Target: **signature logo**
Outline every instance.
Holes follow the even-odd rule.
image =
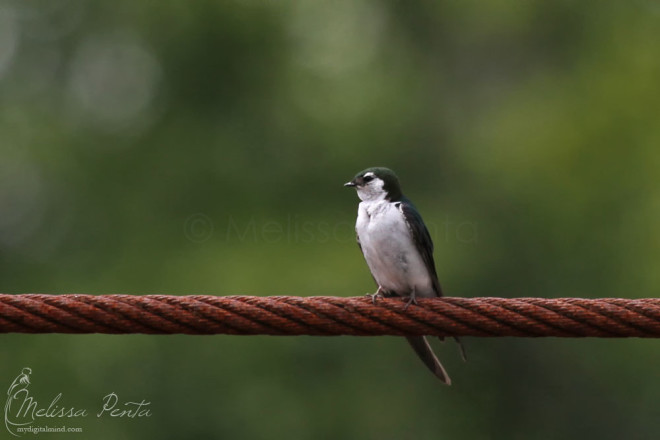
[[[9,418],[12,412],[12,404],[16,407],[19,399],[24,395],[28,395],[27,389],[30,384],[29,376],[32,372],[32,369],[25,367],[22,371],[14,380],[7,391],[7,398],[4,409],[5,419],[5,425],[10,434],[17,436],[13,431],[13,427],[31,424],[32,422],[17,423]]]
[[[151,403],[143,399],[139,402],[128,401],[122,403],[116,393],[112,392],[105,395],[95,411],[89,411],[84,408],[77,408],[60,402],[63,398],[63,394],[59,393],[51,399],[48,405],[42,405],[29,393],[31,370],[26,366],[9,386],[4,407],[4,423],[7,430],[12,436],[18,436],[27,432],[33,433],[46,432],[82,432],[81,428],[62,426],[58,423],[58,418],[62,421],[88,417],[91,413],[97,418],[107,417],[120,418],[144,418],[152,416]],[[55,423],[58,427],[38,426],[39,421],[44,422]]]

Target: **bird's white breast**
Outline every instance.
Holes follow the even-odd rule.
[[[398,203],[384,200],[370,202],[365,200],[359,204],[356,230],[364,256],[372,274],[379,286],[388,291],[401,296],[409,296],[414,289],[416,295],[424,297],[436,296],[429,273],[413,241],[411,233]]]

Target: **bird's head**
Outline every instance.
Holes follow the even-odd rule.
[[[359,198],[363,201],[376,201],[386,199],[390,201],[398,201],[402,196],[399,181],[396,175],[392,170],[382,167],[371,167],[360,172],[351,180],[343,185],[347,187],[355,187]]]

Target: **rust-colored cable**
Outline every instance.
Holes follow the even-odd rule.
[[[602,298],[598,299],[567,298],[472,298],[450,297],[423,299],[405,309],[405,300],[400,298],[378,298],[375,304],[367,297],[222,296],[114,295],[55,295],[33,294],[12,295],[0,294],[0,333],[97,333],[120,334],[137,333],[156,334],[315,335],[351,335],[364,336],[387,335],[407,336],[416,335],[456,336],[581,337],[660,337],[660,298],[634,299]]]

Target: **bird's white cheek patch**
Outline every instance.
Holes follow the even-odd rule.
[[[387,194],[384,188],[384,180],[376,178],[370,182],[363,187],[358,189],[358,197],[363,201],[375,202],[374,201],[384,200]]]

